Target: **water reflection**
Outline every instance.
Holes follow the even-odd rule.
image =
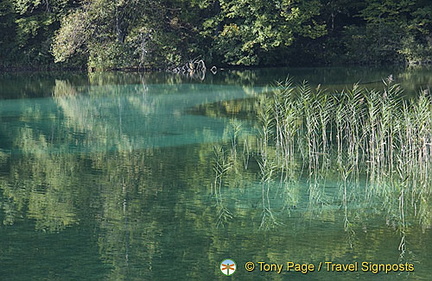
[[[300,148],[307,159],[306,163],[292,147],[296,142],[293,132],[286,144],[285,158],[280,156],[274,147],[268,146],[271,128],[252,128],[249,115],[241,113],[257,111],[251,98],[268,90],[262,87],[173,83],[169,85],[149,83],[141,78],[134,80],[128,76],[95,76],[89,77],[90,85],[74,83],[66,79],[57,79],[52,86],[52,98],[17,99],[4,101],[0,104],[1,132],[0,155],[1,221],[0,234],[2,238],[0,263],[7,265],[0,272],[8,280],[66,279],[85,280],[171,280],[174,274],[178,280],[227,279],[216,270],[222,258],[231,257],[240,265],[247,261],[262,261],[284,263],[289,260],[303,262],[368,260],[395,263],[402,261],[413,262],[416,267],[415,278],[425,281],[430,266],[431,238],[430,165],[417,165],[418,157],[409,164],[397,164],[391,170],[371,170],[373,166],[351,169],[357,159],[329,153],[312,154],[307,145]],[[300,279],[306,276],[285,273],[281,275],[240,271],[236,278],[260,280]],[[321,280],[353,280],[371,276],[360,272],[351,274],[316,273],[308,276]],[[44,251],[37,258],[12,253],[36,253],[33,242],[35,236],[40,237],[36,245]],[[408,275],[378,275],[380,279],[406,279]],[[22,268],[21,263],[35,265],[17,274],[12,268]],[[43,260],[44,255],[51,257],[52,266],[48,266]],[[302,125],[294,119],[286,119],[294,127]],[[45,268],[51,273],[49,277],[44,276]],[[246,75],[250,82],[257,78]],[[274,163],[284,166],[281,171]]]
[[[2,174],[0,182],[2,193],[0,218],[8,231],[17,225],[31,224],[35,230],[50,233],[60,233],[65,238],[70,227],[80,229],[91,236],[96,235],[101,254],[100,259],[110,266],[106,272],[106,279],[154,279],[161,274],[151,270],[160,267],[161,259],[167,264],[171,256],[164,253],[173,243],[171,236],[188,234],[190,238],[200,235],[188,229],[192,227],[185,214],[175,215],[188,204],[201,212],[202,199],[183,195],[176,191],[191,188],[190,183],[199,184],[200,190],[208,186],[203,180],[210,171],[207,150],[211,151],[211,144],[223,139],[226,120],[187,114],[188,108],[200,104],[228,98],[243,98],[250,94],[258,94],[264,90],[229,86],[218,86],[211,88],[194,84],[173,86],[138,84],[129,85],[75,86],[66,80],[56,80],[52,99],[44,98],[7,100],[0,105],[2,116],[2,131],[7,132],[7,140],[2,140],[1,151]],[[185,226],[177,226],[177,219],[170,222],[175,216],[185,221]],[[66,241],[64,255],[76,255],[73,249],[67,250]],[[197,152],[197,143],[206,148]],[[3,276],[13,276],[7,270]],[[26,236],[27,231],[16,237]],[[9,249],[10,245],[6,243],[4,248]],[[37,275],[29,279],[38,279]]]
[[[430,88],[432,84],[432,69],[428,67],[414,67],[408,68],[394,67],[390,68],[368,67],[324,67],[320,68],[276,68],[241,70],[220,70],[215,74],[207,72],[204,79],[189,77],[184,75],[160,72],[148,73],[131,73],[123,72],[91,73],[87,74],[70,72],[54,73],[0,73],[0,99],[50,97],[56,85],[56,80],[68,81],[76,87],[81,87],[111,85],[132,85],[155,84],[176,85],[184,83],[201,84],[206,85],[210,84],[229,85],[265,86],[275,82],[285,80],[287,76],[293,77],[296,82],[307,81],[315,86],[319,84],[325,85],[327,88],[340,90],[347,86],[357,83],[372,88],[381,88],[383,78],[393,75],[395,82],[400,83],[408,94],[417,94],[420,89]]]
[[[320,225],[327,224],[344,231],[345,236],[342,243],[346,250],[333,257],[346,262],[353,259],[345,256],[352,252],[360,256],[367,254],[357,247],[364,235],[378,231],[393,230],[394,234],[385,238],[394,241],[389,252],[381,254],[394,262],[414,264],[418,262],[417,253],[409,247],[413,233],[423,233],[429,238],[432,216],[430,211],[431,177],[431,99],[424,95],[407,103],[393,96],[399,92],[398,87],[389,85],[384,95],[369,91],[365,97],[356,86],[342,99],[337,95],[337,102],[333,102],[321,92],[313,93],[307,84],[295,88],[290,85],[285,90],[269,96],[260,96],[256,110],[260,121],[259,134],[253,142],[243,139],[247,143],[255,143],[244,153],[233,144],[244,141],[236,137],[218,148],[214,158],[215,166],[216,205],[226,202],[220,208],[234,221],[236,217],[254,219],[256,229],[281,229],[284,223]],[[256,218],[256,209],[249,209],[250,213],[243,217],[234,202],[239,199],[246,203],[245,198],[256,198],[257,209],[262,208],[261,221]],[[251,152],[260,168],[253,178],[247,171],[247,166],[239,173],[241,165]],[[249,186],[243,194],[235,186]],[[362,102],[368,98],[368,108],[364,108]],[[235,136],[239,135],[238,130],[234,127]],[[335,244],[325,240],[324,245]],[[311,259],[316,260],[319,254]],[[308,229],[312,226],[302,226]]]

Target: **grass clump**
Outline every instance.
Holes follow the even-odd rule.
[[[382,90],[370,90],[356,85],[341,92],[331,93],[320,86],[313,88],[306,81],[296,86],[289,80],[278,83],[269,94],[259,96],[255,105],[258,134],[244,143],[238,125],[232,122],[230,131],[232,138],[215,152],[215,190],[220,196],[223,187],[248,185],[245,179],[260,186],[262,214],[261,229],[280,224],[275,211],[275,206],[281,207],[280,198],[284,203],[283,210],[303,209],[305,218],[325,217],[331,220],[339,216],[345,231],[353,235],[356,222],[363,222],[375,214],[400,231],[403,243],[407,226],[416,220],[424,229],[432,227],[431,197],[432,193],[432,98],[428,91],[422,91],[416,98],[406,99],[400,86],[387,79]],[[246,172],[252,163],[256,164],[251,171]],[[220,203],[221,214],[226,213]]]
[[[363,88],[358,85],[341,92],[329,93],[319,86],[315,89],[305,82],[296,86],[289,80],[279,83],[271,94],[260,97],[257,103],[257,109],[261,131],[258,145],[261,167],[268,167],[262,175],[279,175],[283,182],[292,181],[300,175],[309,179],[309,204],[330,204],[325,191],[326,181],[332,178],[337,178],[342,209],[347,210],[347,204],[380,200],[391,218],[396,219],[396,225],[405,226],[406,212],[412,212],[427,227],[432,226],[427,197],[432,194],[432,99],[429,91],[422,91],[416,98],[405,99],[401,87],[388,79],[383,81],[385,87],[380,91]],[[302,169],[293,170],[294,163],[300,163]],[[345,216],[345,229],[349,224]],[[266,176],[265,181],[271,180]]]

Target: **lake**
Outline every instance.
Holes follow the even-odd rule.
[[[191,77],[166,73],[36,73],[0,74],[0,266],[1,280],[394,280],[430,280],[432,264],[432,159],[426,142],[423,150],[425,158],[406,161],[401,157],[394,160],[395,168],[371,170],[369,162],[361,158],[357,174],[348,169],[350,156],[338,158],[330,149],[327,158],[318,158],[315,169],[302,159],[302,144],[293,144],[295,151],[282,172],[267,171],[256,102],[289,76],[296,83],[307,79],[313,89],[319,86],[338,93],[358,82],[361,87],[383,89],[382,80],[390,76],[404,89],[404,100],[415,99],[432,85],[432,68],[280,68],[249,70],[228,70]],[[269,145],[269,153],[275,153],[276,146]],[[422,169],[409,170],[416,162]]]

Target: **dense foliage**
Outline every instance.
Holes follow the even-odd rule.
[[[256,66],[352,64],[422,63],[430,61],[432,53],[432,2],[425,0],[356,0],[208,0],[204,1],[168,0],[54,0],[50,1],[30,0],[1,0],[0,5],[0,61],[2,67],[80,67],[94,69],[137,68],[164,68],[177,65],[200,57],[209,64],[221,66]]]

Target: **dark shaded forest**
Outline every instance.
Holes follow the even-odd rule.
[[[79,69],[102,70],[125,69],[169,69],[193,60],[202,59],[206,64],[221,67],[348,65],[417,64],[430,63],[432,56],[432,2],[425,0],[359,0],[355,1],[335,0],[154,0],[1,0],[0,5],[0,68],[4,70],[17,69]]]

